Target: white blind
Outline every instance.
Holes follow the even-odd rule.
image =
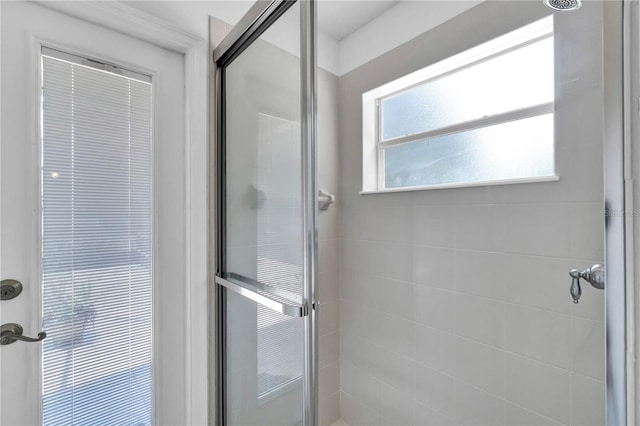
[[[43,424],[48,425],[82,425],[95,424],[150,425],[152,420],[152,88],[150,81],[132,77],[132,72],[121,72],[115,67],[43,49],[42,64],[42,130],[43,320],[48,336],[43,345]]]

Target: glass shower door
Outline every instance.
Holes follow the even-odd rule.
[[[309,241],[308,225],[314,223],[314,213],[307,208],[303,188],[310,175],[302,154],[308,154],[309,139],[303,132],[308,126],[310,112],[302,101],[309,93],[302,87],[308,80],[305,57],[310,57],[300,42],[310,30],[301,26],[313,3],[273,2],[265,9],[264,2],[256,5],[248,15],[261,10],[262,24],[246,33],[217,60],[221,93],[219,148],[219,215],[218,261],[216,281],[219,315],[219,406],[221,423],[232,425],[291,425],[314,424],[314,321],[312,309],[313,293],[311,286],[314,251]]]

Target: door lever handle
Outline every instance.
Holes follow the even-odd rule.
[[[3,324],[0,328],[0,345],[6,345],[11,344],[19,340],[27,342],[37,342],[41,341],[46,338],[47,334],[43,331],[39,333],[36,338],[28,337],[23,335],[23,328],[18,324],[12,323]]]

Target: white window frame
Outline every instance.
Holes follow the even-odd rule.
[[[363,94],[362,99],[363,131],[363,150],[362,189],[360,194],[387,192],[398,192],[461,187],[496,185],[535,182],[556,181],[560,178],[556,175],[525,178],[462,182],[394,188],[385,188],[385,179],[383,150],[390,147],[432,138],[486,127],[550,113],[554,113],[554,102],[545,103],[439,127],[421,132],[386,140],[382,140],[382,111],[381,104],[383,100],[417,86],[477,64],[545,39],[553,37],[553,14],[520,28],[508,34],[508,38],[502,36],[385,84]]]

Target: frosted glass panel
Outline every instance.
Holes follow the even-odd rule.
[[[258,362],[257,366],[258,378],[258,397],[265,397],[272,391],[296,381],[302,382],[303,362],[303,349],[300,343],[303,338],[303,322],[298,318],[292,318],[283,315],[259,304],[257,308],[258,328]]]
[[[394,188],[462,182],[477,182],[554,175],[553,154],[553,113],[506,123],[475,130],[394,146],[384,150],[385,178],[385,188]]]
[[[303,327],[303,319],[284,316],[251,300],[227,291],[226,335],[227,353],[226,376],[227,424],[231,425],[280,426],[301,424],[302,419]]]
[[[382,102],[382,140],[405,136],[483,117],[554,101],[553,38],[548,38],[543,40],[487,60],[438,78],[385,99]]]
[[[43,320],[48,336],[43,343],[43,425],[110,424],[152,425],[152,137],[152,89],[151,84],[68,62],[44,55],[42,62],[42,188]]]
[[[299,119],[299,73],[299,58],[259,39],[226,68],[227,136],[226,140],[227,188],[227,261],[226,270],[301,295],[302,291],[302,272],[301,159],[301,138]]]

